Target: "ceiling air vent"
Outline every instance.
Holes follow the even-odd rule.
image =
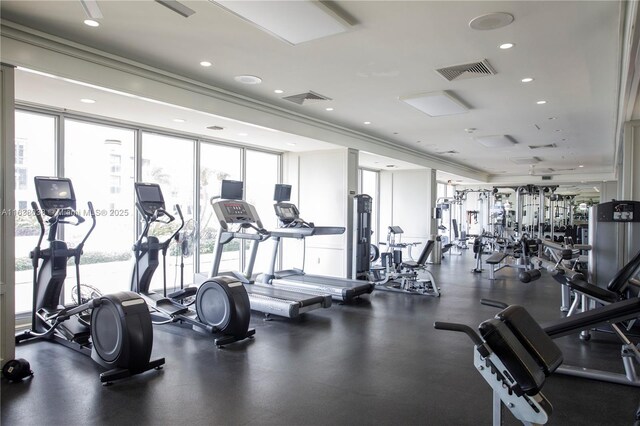
[[[449,81],[460,80],[479,77],[494,75],[497,73],[485,58],[483,61],[458,65],[437,69],[436,72]]]
[[[309,90],[308,92],[284,97],[282,99],[295,103],[299,105],[304,105],[321,101],[327,101],[332,99]]]
[[[543,175],[542,177],[541,175],[541,180],[545,181],[549,181],[552,180],[552,176],[548,175]]]
[[[454,150],[451,150],[447,151],[437,152],[435,153],[441,155],[450,154],[458,154],[459,152]]]
[[[538,145],[529,145],[528,147],[533,150],[536,149],[544,149],[555,148],[558,146],[554,143],[550,143],[552,144]]]
[[[219,130],[224,130],[224,128],[220,126],[214,125],[210,126],[209,126],[206,128],[210,130],[221,131]]]
[[[511,157],[510,160],[511,161],[516,164],[527,165],[531,165],[540,162],[540,158],[536,157]]]

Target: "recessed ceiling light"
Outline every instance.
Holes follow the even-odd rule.
[[[83,98],[79,100],[82,102],[88,104],[92,104],[96,103],[96,101],[92,99],[87,98]]]
[[[208,61],[202,61],[201,60],[200,65],[204,67],[208,67],[212,66],[212,63]]]
[[[335,109],[331,107],[328,107],[324,109],[327,111],[332,111]]]
[[[545,100],[540,100],[536,102],[538,105],[546,104],[548,102]]]
[[[504,43],[499,46],[499,48],[504,50],[509,49],[515,46],[514,45],[513,43]]]
[[[296,146],[296,143],[288,142],[290,143],[287,143],[288,146]]]
[[[173,121],[177,123],[184,123],[185,121],[184,119],[176,118],[174,118]]]
[[[364,124],[367,125],[371,124],[371,122],[369,121],[365,121]]]
[[[91,27],[97,27],[100,25],[99,22],[96,21],[91,19],[86,19],[85,21],[84,19],[84,24]]]
[[[274,93],[279,94],[285,93],[284,92],[284,90],[280,89],[276,89],[275,88]]]
[[[248,136],[248,134],[246,133],[239,133],[236,135],[241,136]]]
[[[582,165],[577,166],[580,168],[583,168],[585,166],[581,164]]]
[[[526,83],[534,81],[534,79],[530,77],[526,77],[521,80],[521,82]]]
[[[248,75],[242,75],[234,77],[234,80],[241,83],[251,85],[260,84],[262,81],[262,79],[256,76]]]

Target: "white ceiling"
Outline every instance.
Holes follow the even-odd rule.
[[[355,23],[348,32],[292,46],[281,41],[207,1],[184,1],[197,13],[186,19],[152,1],[97,1],[104,15],[97,29],[82,25],[85,15],[79,1],[1,1],[2,18],[117,55],[357,131],[492,174],[511,176],[529,176],[529,166],[511,163],[510,158],[536,155],[542,161],[534,167],[543,174],[574,175],[576,181],[613,171],[620,65],[621,2],[611,1],[516,1],[512,2],[358,1],[331,2]],[[449,89],[472,107],[468,113],[444,117],[429,117],[397,99],[402,96]],[[482,60],[486,58],[498,73],[493,76],[449,82],[433,71],[437,68]],[[468,28],[470,19],[491,12],[509,12],[516,18],[511,25],[497,30],[478,31]],[[473,136],[510,134],[519,144],[500,150],[486,148],[474,141]],[[333,100],[300,106],[279,98],[312,90]],[[263,84],[248,86],[234,81],[233,77],[244,74],[260,76]],[[527,145],[539,145],[555,143],[557,148],[531,151]],[[497,47],[504,42],[516,43],[513,49],[502,50]],[[173,123],[164,121],[153,125],[183,129]],[[198,64],[205,59],[214,65],[205,69]],[[199,125],[211,125],[209,117],[203,117]],[[523,77],[534,77],[533,83],[521,83]],[[283,89],[286,93],[276,96],[273,89]],[[238,140],[231,133],[223,138]],[[478,129],[471,134],[464,131],[469,128]],[[455,150],[457,154],[437,154]],[[546,105],[535,104],[544,98]]]

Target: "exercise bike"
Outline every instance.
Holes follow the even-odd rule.
[[[59,225],[78,226],[86,221],[76,210],[76,199],[71,180],[66,178],[36,177],[35,182],[39,206],[35,202],[31,204],[40,227],[38,243],[30,255],[33,267],[33,299],[31,329],[15,336],[16,343],[38,338],[51,340],[91,357],[96,363],[110,370],[100,374],[100,381],[104,384],[152,369],[160,369],[165,362],[164,358],[150,361],[153,342],[153,333],[150,315],[145,301],[135,293],[126,291],[97,297],[83,299],[80,282],[79,265],[85,243],[96,226],[96,217],[92,204],[88,203],[92,224],[82,241],[74,248],[69,248],[65,241],[56,240]],[[61,294],[67,274],[67,261],[74,258],[76,273],[77,304],[68,306],[60,305]],[[43,216],[47,216],[49,249],[41,249],[45,228]]]
[[[168,225],[177,219],[166,211],[164,199],[159,185],[151,183],[134,183],[137,200],[136,206],[145,223],[143,230],[133,247],[135,263],[132,275],[131,289],[142,296],[152,308],[158,321],[153,324],[185,323],[191,326],[194,330],[219,335],[214,341],[217,347],[254,337],[255,329],[249,329],[250,315],[250,305],[247,293],[242,283],[235,278],[223,276],[209,278],[198,287],[191,286],[185,287],[181,278],[181,289],[167,295],[166,254],[172,241],[184,227],[184,220],[179,204],[174,206],[180,221],[180,227],[162,242],[155,236],[149,235],[150,228],[153,223]],[[149,289],[153,275],[159,264],[159,256],[161,252],[163,261],[163,293],[159,294]],[[191,305],[195,305],[195,310],[191,309]]]

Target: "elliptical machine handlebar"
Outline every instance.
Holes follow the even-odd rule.
[[[148,214],[139,202],[137,202],[136,206],[145,222],[145,226],[135,245],[139,247],[143,239],[148,236],[149,229],[152,223],[157,222],[164,224],[169,224],[177,219],[163,208],[159,208],[155,210],[153,214]],[[183,228],[185,224],[184,218],[180,206],[176,203],[174,207],[181,222],[179,227],[166,239],[159,243],[165,253],[170,243]],[[158,219],[164,216],[168,217],[166,221],[160,220]]]

